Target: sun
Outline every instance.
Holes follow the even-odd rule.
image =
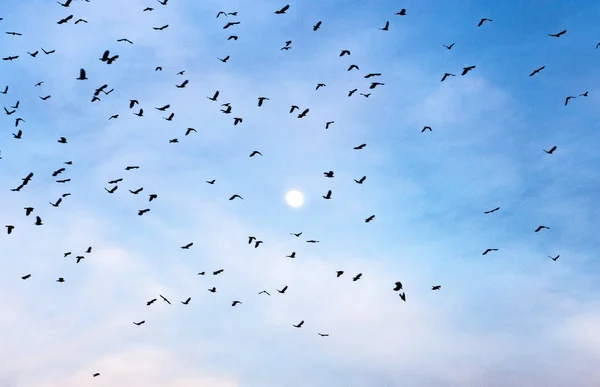
[[[302,193],[296,190],[290,190],[286,195],[285,200],[288,205],[295,208],[302,206],[304,202],[304,197]]]

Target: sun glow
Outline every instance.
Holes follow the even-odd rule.
[[[286,195],[285,200],[288,205],[295,208],[302,206],[304,202],[304,197],[302,193],[296,190],[290,190]]]

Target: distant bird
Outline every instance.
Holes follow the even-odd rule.
[[[362,273],[358,273],[354,278],[353,276],[353,282],[355,282],[359,280],[362,276]]]
[[[60,139],[56,142],[65,144],[67,143],[67,139],[64,137],[60,137]]]
[[[156,194],[150,194],[149,197],[149,202],[150,202],[157,198],[159,196]]]
[[[249,240],[248,244],[250,244],[255,240],[257,239],[253,236],[249,236]]]
[[[498,211],[500,208],[501,207],[497,207],[491,210],[485,211],[484,214],[488,214]]]
[[[304,320],[302,320],[302,321],[297,324],[298,325],[292,325],[297,328],[301,328],[304,323]]]
[[[81,19],[78,19],[77,22],[76,20],[74,24],[79,24],[81,22],[86,23],[87,25],[88,21],[84,19],[79,18]]]
[[[193,246],[194,243],[192,242],[190,243],[188,243],[188,244],[181,247],[181,249],[188,249],[192,246]]]
[[[570,99],[573,99],[577,97],[573,96],[569,96],[567,97],[566,97],[564,105],[567,106],[568,103]]]
[[[221,59],[222,58],[216,58],[218,59],[224,63],[228,62],[227,61],[230,57],[228,54],[225,58]]]
[[[158,30],[161,31],[169,27],[168,23],[167,25],[165,25],[161,27],[153,27],[154,30]]]
[[[366,176],[364,176],[358,180],[354,179],[354,181],[358,184],[364,184],[362,183],[366,180]]]
[[[55,281],[57,282],[64,283],[65,281],[66,280],[62,277],[60,277]]]
[[[159,295],[163,300],[164,301],[170,305],[171,305],[170,301],[166,298],[163,296],[159,294]]]
[[[394,291],[398,291],[403,289],[403,286],[401,282],[399,281],[397,282],[395,282],[395,287],[393,289]]]
[[[134,190],[129,190],[129,192],[136,195],[143,191],[143,187],[138,188],[140,189]]]
[[[326,171],[328,172],[324,172],[324,176],[327,178],[333,178],[334,176],[334,171]]]
[[[70,15],[66,17],[57,22],[57,24],[62,24],[66,23],[73,18],[73,15]]]
[[[365,223],[368,223],[372,221],[375,217],[375,215],[373,215],[369,216],[369,217],[365,219]]]
[[[313,31],[317,31],[320,27],[322,23],[322,21],[318,21],[313,27]]]
[[[542,230],[543,229],[550,229],[550,228],[546,226],[541,225],[534,231],[537,232],[538,232]]]
[[[189,297],[184,301],[182,301],[180,302],[184,305],[188,305],[191,300],[191,297]]]
[[[88,78],[86,77],[86,73],[85,69],[81,68],[83,69],[80,69],[80,74],[78,78],[75,79],[77,80],[87,80]]]
[[[295,105],[292,105],[290,111],[290,115],[294,110],[299,109],[299,107]]]
[[[214,97],[206,97],[209,99],[213,101],[217,101],[218,95],[219,95],[219,91],[217,90],[213,96]]]
[[[491,19],[486,18],[482,18],[478,24],[478,27],[480,27],[486,22],[493,22],[493,20]]]
[[[53,207],[59,207],[60,203],[62,202],[62,198],[59,198],[55,203],[49,202]]]
[[[146,209],[138,210],[138,216],[141,216],[150,211],[150,209],[148,208]]]
[[[124,169],[127,170],[139,169],[139,166],[128,166]]]
[[[87,250],[85,252],[89,254],[90,253],[92,252],[92,248],[90,245]]]
[[[206,183],[213,185],[214,184],[216,180],[214,179],[210,181],[206,181]]]
[[[365,149],[363,148],[367,145],[366,144],[362,144],[353,148],[355,150],[360,150]]]
[[[385,85],[384,83],[376,82],[372,82],[370,86],[369,85],[369,89],[375,89],[377,86],[381,85]]]
[[[132,323],[136,325],[139,326],[145,323],[145,320],[143,320],[139,322],[134,322]]]
[[[233,307],[237,305],[238,304],[242,304],[242,302],[240,301],[234,300],[236,301],[233,301],[231,306]]]
[[[142,117],[143,115],[143,109],[140,108],[139,112],[137,113],[132,113],[135,115],[139,117]]]
[[[306,109],[301,113],[298,115],[298,118],[302,118],[306,116],[309,111],[308,107],[307,109]]]
[[[110,189],[105,188],[106,191],[110,194],[114,193],[118,188],[118,186],[114,186],[114,187],[109,190]]]
[[[32,53],[27,52],[30,56],[35,57],[38,55],[39,51],[36,51]]]
[[[285,14],[286,12],[290,7],[289,5],[285,5],[284,7],[279,10],[274,12],[276,14]]]
[[[51,50],[47,51],[42,48],[41,48],[43,52],[47,55],[49,55],[55,53],[56,50]]]
[[[476,68],[476,66],[474,65],[466,67],[463,68],[463,72],[460,74],[463,76],[465,75],[470,71]]]
[[[322,196],[325,199],[331,199],[332,192],[333,191],[329,190],[326,195]]]
[[[441,286],[442,285],[435,285],[434,287],[433,285],[431,290],[440,290]]]
[[[130,44],[133,44],[133,42],[126,38],[121,38],[123,39],[118,39],[117,42],[126,42]]]
[[[363,77],[366,79],[372,78],[370,77],[380,76],[383,74],[379,73],[370,73],[366,75]]]
[[[322,337],[326,337],[330,335],[328,334],[322,333],[318,333],[318,335]]]
[[[95,373],[91,376],[95,377],[100,376],[100,373]]]
[[[263,156],[261,152],[257,151],[253,151],[249,156],[250,157],[255,157],[253,156],[258,155]]]
[[[258,248],[261,243],[263,243],[263,241],[256,241],[255,244],[255,248]]]
[[[284,294],[288,288],[287,284],[286,286],[285,286],[280,290],[276,289],[276,291],[282,294]]]
[[[39,216],[36,216],[36,220],[35,225],[39,226],[43,225],[42,220]]]
[[[580,96],[587,97],[588,95],[588,91],[585,92],[585,93],[578,95]]]
[[[263,101],[268,100],[270,99],[266,97],[259,97],[258,100],[258,106],[261,107],[263,103]]]
[[[295,235],[293,236],[300,237],[302,234],[302,232],[298,233],[290,233],[290,235]]]
[[[20,278],[23,280],[25,280],[31,277],[31,274],[28,274],[22,277]]]
[[[217,275],[223,272],[224,270],[225,269],[221,269],[217,270],[212,273],[213,275]]]
[[[168,104],[166,105],[165,105],[159,108],[154,108],[157,110],[161,111],[165,111],[170,108],[170,105]]]
[[[345,273],[343,272],[345,271],[336,271],[336,277],[338,278]]]
[[[441,80],[443,83],[444,79],[445,81],[447,77],[451,76],[455,76],[455,74],[447,73],[446,72]]]
[[[132,109],[134,106],[139,104],[139,101],[135,100],[130,100],[129,108]]]
[[[56,2],[59,4],[64,7],[69,7],[72,1],[73,0],[68,0],[64,3]]]
[[[216,293],[216,287],[214,287],[207,290],[211,292],[213,293]]]
[[[296,254],[297,253],[293,252],[289,255],[285,257],[292,258],[296,258]]]
[[[405,16],[406,14],[406,9],[401,9],[401,11],[396,13],[396,15]]]
[[[144,11],[153,11],[154,9],[155,8],[147,7],[142,11],[146,12]]]
[[[192,128],[187,128],[185,134],[185,136],[187,136],[192,132],[197,132],[196,129]]]
[[[315,90],[317,90],[322,87],[326,87],[326,84],[320,83],[318,84],[317,85]]]
[[[385,26],[382,28],[378,28],[383,31],[388,31],[389,29],[389,21],[386,21]]]
[[[305,242],[310,243],[314,243],[312,244],[319,243],[319,241],[315,240],[308,240]]]
[[[32,207],[26,207],[24,208],[26,212],[25,213],[26,216],[28,216],[33,212],[34,208]]]
[[[529,74],[529,76],[532,76],[538,73],[546,67],[544,66],[539,67],[541,68],[536,69]]]
[[[546,153],[549,154],[553,154],[554,152],[557,148],[557,146],[553,146],[550,150],[542,150]]]
[[[7,225],[5,226],[7,229],[7,234],[10,235],[14,229],[15,227],[12,225]]]
[[[238,124],[243,122],[243,119],[239,117],[234,117],[234,126]]]
[[[454,43],[451,44],[447,46],[448,45],[443,45],[443,47],[447,48],[449,50],[453,49],[451,48],[456,44]]]
[[[498,251],[498,249],[497,248],[493,248],[491,249],[487,249],[481,254],[484,255],[485,255],[489,253],[490,252],[494,251]]]
[[[168,116],[170,117],[163,117],[164,119],[168,121],[172,121],[174,117],[174,115],[176,114],[172,113]]]
[[[237,41],[238,40],[238,36],[234,35],[232,35],[228,37],[227,40],[232,40],[232,39]]]
[[[189,80],[187,80],[183,81],[180,85],[176,85],[177,88],[185,88],[185,87],[189,82]]]
[[[265,290],[262,291],[258,293],[259,295],[262,294],[268,294],[266,295],[270,296],[270,293]]]
[[[351,52],[348,50],[342,50],[339,56],[342,57],[345,55],[351,55]]]
[[[432,131],[432,128],[429,126],[424,126],[422,130],[421,129],[421,133],[423,133],[427,130]]]
[[[40,96],[39,98],[45,101],[46,100],[50,98],[52,96],[50,95],[43,97]]]
[[[359,90],[357,89],[352,89],[354,90],[350,90],[348,94],[348,97],[350,97],[357,91]]]
[[[328,121],[330,122],[326,122],[326,129],[328,129],[331,124],[335,123],[335,121]]]
[[[402,293],[399,294],[399,295],[401,299],[405,302],[406,302],[406,297],[404,292]]]
[[[558,38],[563,35],[568,31],[566,29],[559,32],[560,33],[552,34],[548,34],[549,36]]]
[[[162,0],[164,1],[157,0],[161,5],[166,6],[168,1],[169,0]]]
[[[229,199],[229,200],[233,200],[237,198],[241,199],[242,200],[244,199],[240,196],[241,195],[236,194],[232,195]]]
[[[560,256],[561,255],[557,255],[556,257],[547,256],[550,258],[554,261],[556,261]]]

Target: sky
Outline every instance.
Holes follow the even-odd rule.
[[[600,180],[597,122],[600,118],[598,2],[480,1],[403,1],[291,1],[287,14],[274,14],[288,2],[216,0],[197,2],[169,0],[166,6],[152,0],[74,0],[68,8],[46,0],[5,0],[0,11],[0,30],[23,35],[0,35],[1,57],[20,56],[0,63],[0,105],[16,113],[1,116],[0,158],[0,385],[4,387],[170,386],[174,387],[535,386],[593,387],[600,384],[600,295],[597,227]],[[290,189],[304,193],[304,205],[294,209],[283,200]],[[105,84],[114,91],[91,103],[94,90]],[[292,104],[311,111],[303,119],[289,113]],[[105,50],[119,57],[110,65],[99,60]],[[31,171],[35,175],[20,192],[12,192]],[[249,235],[264,241],[257,249],[247,242]],[[401,280],[406,303],[393,288]],[[222,103],[231,103],[232,114],[221,114]],[[123,178],[114,194],[108,181]],[[71,192],[56,209],[48,204]],[[76,80],[82,67],[88,80]],[[219,11],[239,13],[215,18]],[[371,91],[370,81],[384,82]],[[229,20],[242,23],[222,29]],[[477,27],[482,17],[494,20]],[[445,72],[457,75],[440,82]],[[258,108],[257,97],[269,98]],[[462,77],[463,67],[476,67]],[[559,38],[547,36],[567,29]],[[127,192],[144,187],[138,196]],[[331,201],[321,198],[331,189]],[[236,193],[244,200],[227,200]],[[15,226],[9,236],[4,225]],[[154,109],[169,104],[165,113]],[[66,168],[57,178],[51,172]],[[281,50],[290,39],[291,50]],[[218,101],[208,100],[218,90]],[[26,217],[24,207],[35,207]],[[22,139],[12,137],[21,128]]]

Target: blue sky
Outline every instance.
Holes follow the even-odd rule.
[[[53,2],[8,0],[0,15],[2,31],[20,31],[23,36],[0,35],[1,56],[19,55],[18,61],[0,61],[1,106],[9,108],[20,101],[16,114],[0,117],[0,224],[16,226],[12,234],[0,234],[0,329],[4,351],[0,355],[0,385],[13,387],[88,386],[325,386],[598,386],[600,307],[596,231],[600,185],[597,124],[600,114],[597,18],[600,6],[592,2],[435,2],[338,1],[292,2],[286,15],[272,14],[287,3],[238,1],[168,2],[167,7],[151,0],[74,2],[66,9]],[[295,209],[285,205],[284,194],[292,188],[304,192],[306,205]],[[63,185],[50,175],[68,160],[74,161],[61,176],[73,180]],[[91,104],[93,91],[105,83],[115,91]],[[369,91],[365,74],[374,72],[385,85]],[[288,112],[292,104],[311,110],[303,120]],[[110,66],[98,60],[107,49],[120,57]],[[23,139],[13,139],[15,117],[22,117]],[[128,100],[138,99],[145,117],[134,116]],[[106,194],[107,181],[123,177],[115,194]],[[407,303],[391,290],[397,280],[403,282]],[[11,192],[30,171],[33,180],[20,192]],[[246,243],[249,234],[265,242],[257,250]],[[220,103],[231,102],[233,114],[221,114]],[[70,192],[58,209],[49,205],[66,192]],[[76,81],[80,68],[86,68],[89,80]],[[63,26],[55,23],[72,13],[75,18]],[[33,215],[25,217],[23,207],[36,207]],[[42,217],[44,226],[34,226],[34,214]],[[214,18],[221,10],[239,15]],[[219,89],[218,103],[206,99]],[[542,65],[546,68],[531,78],[528,74]],[[137,197],[126,190],[145,187]],[[168,104],[172,107],[165,113],[153,109]],[[126,165],[140,165],[140,170],[124,171]],[[242,22],[224,31],[226,21]],[[440,83],[444,72],[458,74]],[[361,271],[364,277],[354,283],[350,278]],[[329,170],[336,172],[333,180],[322,177]],[[170,299],[172,306],[160,301],[159,293]],[[547,34],[569,30],[558,39]],[[482,212],[500,206],[500,210],[487,216]],[[226,200],[236,192],[245,200]],[[462,67],[477,66],[463,77]],[[494,20],[477,28],[482,17]],[[553,156],[541,151],[558,146]],[[320,198],[332,189],[332,201]],[[77,265],[74,256],[83,254],[86,258]],[[279,50],[292,39],[292,50]],[[564,107],[565,96],[578,96]],[[258,108],[260,96],[271,98]],[[366,175],[363,186],[352,181]],[[174,87],[188,78],[187,88]],[[40,47],[57,53],[44,56]],[[488,247],[500,250],[481,256]],[[234,127],[233,116],[245,120]],[[255,149],[264,156],[247,157]],[[152,208],[141,218],[137,210]],[[288,284],[286,295],[275,292]],[[161,119],[175,112],[173,122]],[[198,132],[183,136],[189,126]],[[405,7],[407,16],[393,15]],[[538,225],[551,227],[535,234]],[[164,32],[151,29],[170,24]],[[304,319],[301,330],[291,326]],[[134,45],[116,41],[128,37]],[[194,241],[189,251],[179,247]],[[361,69],[346,72],[352,63]],[[40,50],[36,59],[26,53]],[[148,204],[149,193],[159,196]],[[339,58],[345,48],[352,55]],[[69,144],[56,143],[64,135]],[[303,231],[300,239],[288,234]],[[321,30],[311,29],[321,19]],[[427,124],[433,132],[420,133]]]

